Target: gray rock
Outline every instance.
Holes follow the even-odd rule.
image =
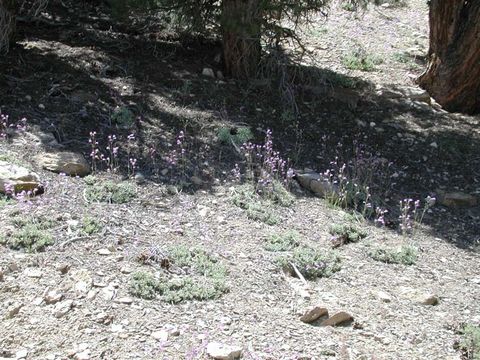
[[[52,290],[54,291],[50,291],[44,296],[44,300],[47,305],[55,304],[62,300],[63,298],[63,294],[56,292],[58,291]]]
[[[437,193],[437,199],[440,204],[449,207],[472,207],[478,205],[478,198],[472,195],[461,192],[446,192],[439,190]]]
[[[204,68],[202,72],[202,75],[207,77],[214,78],[215,78],[215,74],[213,70],[214,69],[208,68]]]
[[[207,354],[212,358],[218,360],[232,360],[239,359],[242,355],[243,350],[241,347],[228,345],[216,342],[212,342],[207,345]]]
[[[70,176],[87,176],[90,172],[90,166],[83,156],[83,155],[77,153],[71,152],[58,152],[54,153],[43,153],[35,157],[35,160],[38,165],[47,170],[57,173],[63,173]]]
[[[23,303],[16,303],[7,308],[7,311],[5,317],[6,319],[10,319],[16,316],[20,311],[23,306],[24,306]]]
[[[66,315],[73,307],[73,300],[64,300],[64,301],[57,303],[54,309],[54,315],[56,318],[60,318]]]
[[[301,186],[311,191],[318,196],[323,197],[339,192],[335,185],[331,183],[327,177],[312,171],[303,173],[299,172],[296,173],[296,179]]]
[[[24,191],[33,191],[37,189],[41,188],[40,180],[39,176],[35,173],[24,167],[12,164],[5,161],[0,161],[0,193],[7,193],[10,189],[16,193]]]

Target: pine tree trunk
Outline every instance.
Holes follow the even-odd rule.
[[[260,0],[223,0],[222,17],[223,49],[225,68],[227,74],[237,78],[249,78],[255,76],[261,56],[261,42],[260,44],[262,15],[260,5]]]
[[[15,31],[15,0],[0,0],[0,54],[6,53],[9,49],[9,45],[14,35]]]
[[[430,0],[430,45],[427,70],[418,79],[420,86],[427,90],[432,97],[448,111],[471,113],[480,113],[480,0]]]

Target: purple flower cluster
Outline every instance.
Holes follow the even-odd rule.
[[[265,141],[263,145],[255,144],[249,142],[242,145],[241,149],[247,160],[248,165],[251,171],[257,166],[261,169],[258,175],[256,187],[259,192],[265,191],[269,192],[275,181],[280,181],[287,185],[295,173],[290,167],[289,169],[287,161],[282,158],[279,152],[274,150],[273,145],[273,139],[272,132],[269,128],[266,133]],[[236,168],[231,171],[235,174],[239,172],[238,166],[236,163]]]
[[[19,132],[23,132],[26,131],[27,127],[27,119],[25,118],[20,119],[20,120],[15,123],[10,123],[10,120],[8,115],[4,114],[0,112],[0,141],[1,139],[5,140],[8,136],[8,129],[15,129]]]
[[[180,131],[176,139],[175,145],[174,145],[172,150],[166,155],[165,160],[170,167],[172,167],[176,166],[179,162],[183,160],[186,153],[186,150],[184,145],[185,139],[185,135],[183,131]]]

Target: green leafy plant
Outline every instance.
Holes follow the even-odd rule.
[[[464,326],[461,332],[463,336],[460,342],[458,347],[462,352],[466,360],[480,360],[480,326],[469,325]]]
[[[418,251],[415,247],[408,245],[404,245],[396,248],[387,248],[385,247],[372,249],[368,254],[374,260],[386,263],[393,264],[414,265],[418,257]]]
[[[329,232],[332,236],[332,243],[337,246],[338,246],[350,243],[354,243],[359,241],[367,236],[367,233],[363,230],[351,224],[335,224],[330,227]]]
[[[239,146],[249,141],[253,138],[253,134],[249,127],[241,127],[235,128],[221,127],[218,132],[218,139],[223,143],[229,144],[233,143],[234,145]]]
[[[123,182],[124,183],[117,183],[110,181],[106,181],[102,183],[95,183],[86,187],[85,194],[88,201],[93,202],[103,202],[116,204],[120,204],[127,203],[134,199],[137,196],[135,188],[132,184]]]
[[[165,302],[176,303],[192,300],[206,300],[218,298],[229,289],[226,284],[227,269],[222,264],[202,249],[189,249],[184,246],[175,246],[168,250],[168,266],[177,269],[177,273],[182,274],[173,277],[169,277],[165,275],[157,278],[150,274],[142,272],[133,274],[130,285],[130,292],[132,295],[146,299],[152,299],[158,297]]]
[[[54,243],[52,235],[33,224],[29,224],[24,226],[19,230],[10,235],[4,236],[0,238],[0,242],[6,245],[10,248],[14,250],[19,250],[23,249],[28,252],[39,252],[43,250],[48,246]]]
[[[256,193],[253,186],[249,184],[245,184],[235,189],[232,200],[235,205],[245,210],[248,218],[256,221],[263,222],[269,225],[276,225],[280,220],[273,210],[272,205],[268,200],[263,200],[260,195]]]
[[[357,45],[355,49],[344,57],[342,60],[343,65],[348,69],[351,70],[370,71],[374,71],[376,65],[380,65],[383,61],[380,57],[374,56],[370,54],[361,46]]]
[[[102,228],[102,226],[100,222],[93,218],[88,216],[83,219],[82,224],[82,232],[87,235],[92,235],[99,232]]]
[[[156,279],[151,274],[144,272],[135,272],[131,277],[129,290],[132,295],[141,298],[149,300],[154,299],[157,295],[158,287],[158,283]]]
[[[299,245],[299,239],[300,235],[295,231],[288,231],[282,234],[276,234],[269,237],[264,244],[264,248],[268,251],[276,252],[287,251],[291,250]]]
[[[126,107],[124,106],[116,109],[111,116],[111,118],[112,122],[122,128],[130,128],[134,125],[135,117],[132,111]]]
[[[328,277],[341,269],[341,259],[337,253],[326,250],[321,251],[307,247],[299,247],[293,250],[293,256],[283,256],[277,259],[277,261],[282,268],[290,273],[289,274],[296,275],[297,270],[304,278],[313,280],[320,277]]]

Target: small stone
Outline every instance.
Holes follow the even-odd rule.
[[[349,314],[345,312],[340,312],[323,321],[320,325],[323,326],[344,326],[349,325],[353,322],[354,318]]]
[[[300,317],[300,321],[304,322],[309,324],[318,321],[324,320],[329,317],[328,311],[326,308],[320,307],[316,307],[307,311],[304,315]]]
[[[432,142],[431,144],[430,142],[430,146],[434,148],[438,148],[438,144],[436,142]]]
[[[7,310],[5,318],[10,319],[16,316],[20,311],[23,306],[23,304],[21,303],[18,303],[11,305]]]
[[[38,103],[38,108],[42,110],[45,110],[45,105],[41,103],[39,105]]]
[[[218,70],[216,74],[217,78],[221,80],[225,79],[224,78],[224,76],[222,72],[222,71]]]
[[[24,349],[22,350],[20,350],[16,352],[15,356],[17,360],[24,359],[28,356],[28,350]]]
[[[101,248],[103,249],[100,249],[96,252],[100,255],[105,256],[111,255],[111,251],[110,250],[106,248]]]
[[[377,298],[383,302],[388,303],[390,303],[392,300],[391,296],[387,293],[383,291],[378,291],[376,295],[377,295]]]
[[[34,278],[41,278],[43,274],[41,270],[34,268],[28,268],[26,269],[25,269],[24,273],[27,277]]]
[[[166,168],[162,170],[161,173],[162,176],[166,176],[168,174],[169,170],[169,169]]]
[[[81,352],[76,353],[74,359],[77,360],[89,360],[90,358],[90,349],[89,351],[88,349]]]
[[[118,332],[122,332],[124,331],[123,326],[124,325],[118,324],[112,324],[111,328],[111,332],[117,333]]]
[[[32,96],[28,95],[26,95],[25,98],[27,101],[31,101],[32,100]]]
[[[243,349],[241,347],[233,346],[228,345],[216,342],[212,342],[207,345],[207,354],[212,358],[218,360],[233,360],[238,359],[241,357]]]
[[[122,297],[117,299],[116,298],[115,302],[129,305],[133,303],[133,299],[128,297]]]
[[[438,296],[434,295],[426,295],[418,299],[419,303],[423,305],[432,306],[434,306],[438,304],[439,303],[439,299]]]
[[[141,173],[137,172],[134,177],[135,182],[138,184],[144,184],[146,180],[145,176]]]
[[[2,269],[0,269],[0,282],[3,282],[4,280],[4,273]]]
[[[214,78],[215,78],[215,74],[213,70],[214,69],[208,68],[204,68],[202,72],[202,75],[207,77]]]
[[[168,332],[164,330],[159,330],[161,331],[155,331],[151,333],[151,336],[155,339],[159,341],[165,342],[168,340],[169,334]]]
[[[64,300],[64,301],[57,303],[57,304],[54,309],[54,315],[56,318],[60,318],[66,315],[73,307],[73,300]]]
[[[54,291],[50,291],[45,295],[44,300],[47,305],[55,304],[62,300],[63,298],[63,294],[56,292],[58,291],[52,290]]]
[[[70,270],[71,266],[68,264],[60,264],[55,268],[63,275],[65,275]]]

